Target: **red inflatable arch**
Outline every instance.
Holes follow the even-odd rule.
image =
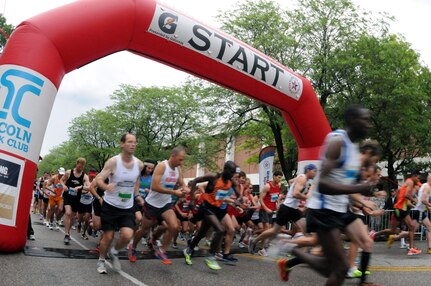
[[[228,35],[205,25],[152,0],[104,0],[103,4],[97,0],[87,0],[72,3],[34,17],[20,24],[10,38],[0,59],[0,246],[0,252],[17,252],[26,245],[26,233],[33,186],[39,155],[50,112],[59,86],[65,74],[98,59],[119,51],[126,50],[184,71],[238,92],[281,110],[299,146],[299,166],[317,159],[318,150],[330,128],[309,81],[301,77],[260,52]]]

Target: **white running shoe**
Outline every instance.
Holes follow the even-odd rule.
[[[260,256],[267,257],[268,255],[265,249],[264,248],[262,249],[257,252]]]
[[[99,274],[107,274],[107,270],[105,265],[105,261],[103,260],[99,260],[97,263],[97,270]]]
[[[117,255],[115,255],[110,252],[109,251],[108,256],[111,261],[113,270],[117,272],[121,271],[121,265],[118,257],[118,253]]]

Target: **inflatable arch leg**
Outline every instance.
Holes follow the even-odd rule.
[[[299,161],[317,160],[317,151],[330,128],[309,81],[305,79],[253,48],[230,36],[160,4],[153,0],[104,0],[102,6],[98,0],[87,0],[72,3],[36,16],[20,24],[10,38],[0,59],[0,252],[15,252],[24,248],[26,241],[26,229],[33,185],[40,150],[51,109],[60,84],[65,74],[102,57],[124,50],[146,57],[192,74],[238,92],[281,110],[299,146]]]

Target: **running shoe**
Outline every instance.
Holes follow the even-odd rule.
[[[240,242],[238,246],[240,247],[238,248],[245,248],[249,246],[245,243],[243,242],[242,242]]]
[[[279,259],[277,262],[278,269],[279,271],[280,279],[287,282],[289,279],[289,274],[290,270],[287,266],[288,259]]]
[[[427,254],[431,254],[431,248],[428,248],[427,253]]]
[[[216,271],[221,269],[220,265],[218,264],[214,256],[210,256],[205,258],[205,262],[208,268],[212,270]]]
[[[35,236],[32,234],[31,233],[28,237],[29,240],[33,240],[34,241],[35,240]]]
[[[392,245],[395,239],[395,235],[389,235],[387,242],[387,247],[390,248],[391,248]]]
[[[133,263],[136,262],[137,258],[137,254],[136,249],[134,249],[132,244],[128,244],[128,257],[129,261]]]
[[[220,252],[216,253],[214,256],[215,259],[219,261],[223,261],[223,254],[220,250]]]
[[[257,252],[260,256],[267,257],[268,255],[265,249],[263,248]]]
[[[103,260],[99,260],[97,263],[97,272],[100,274],[107,274],[107,270],[105,265],[105,261]]]
[[[114,254],[110,251],[109,253],[108,251],[108,256],[111,261],[112,265],[112,269],[117,272],[121,271],[121,265],[118,256],[118,254]]]
[[[185,261],[187,265],[192,265],[191,256],[191,251],[189,254],[189,248],[185,248],[183,251],[183,256],[184,254]]]
[[[69,245],[70,243],[70,235],[68,235],[66,234],[64,238],[64,243],[65,245]]]
[[[205,240],[205,246],[206,246],[210,247],[211,245],[211,241],[209,240]]]
[[[53,230],[54,228],[54,227],[52,223],[49,223],[49,230]]]
[[[409,248],[409,244],[404,244],[406,243],[400,245],[400,249],[408,249]]]
[[[87,235],[85,234],[87,233],[82,233],[81,236],[82,239],[87,240],[89,239]]]
[[[383,286],[383,284],[378,284],[370,282],[365,282],[359,285],[364,286]]]
[[[410,249],[407,254],[408,256],[412,256],[417,255],[422,253],[422,251],[417,249],[418,248],[410,248]]]
[[[361,271],[358,269],[356,269],[349,278],[358,278],[362,277],[362,271]],[[365,275],[370,275],[371,273],[371,272],[367,270],[366,272],[365,270]]]
[[[55,224],[55,229],[56,231],[60,230],[59,222],[57,221]]]
[[[228,263],[234,263],[238,262],[238,259],[233,256],[234,255],[230,253],[228,254],[223,254],[222,259],[223,262]]]
[[[162,263],[166,265],[170,265],[172,264],[171,260],[168,259],[165,252],[164,252],[159,249],[158,248],[155,252],[155,256],[162,261]]]

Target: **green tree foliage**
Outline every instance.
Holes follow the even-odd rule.
[[[91,109],[91,110],[80,116],[73,119],[68,131],[71,142],[78,146],[83,155],[80,155],[87,159],[89,167],[101,170],[106,160],[119,151],[120,137],[125,131],[119,127],[119,121],[109,112],[102,110]]]
[[[0,27],[1,31],[0,36],[0,52],[2,52],[9,36],[10,36],[13,31],[15,27],[13,25],[5,23],[7,22],[7,21],[5,17],[1,14],[0,15]]]
[[[335,92],[332,82],[337,82],[334,78],[329,76],[329,68],[332,64],[332,53],[342,48],[354,39],[360,30],[365,30],[365,22],[356,11],[356,9],[350,1],[324,1],[306,0],[298,1],[297,9],[286,11],[273,1],[246,1],[238,5],[236,9],[224,13],[219,16],[223,24],[222,29],[263,52],[285,65],[310,78],[320,98],[322,105],[326,105],[327,98]],[[261,103],[252,102],[246,103],[242,100],[234,114],[244,114],[241,118],[248,118],[246,112],[254,112],[254,118],[242,133],[256,139],[256,147],[264,140],[255,136],[255,129],[270,130],[272,139],[271,145],[275,144],[282,171],[289,178],[294,175],[296,169],[297,147],[280,112]]]
[[[214,168],[218,153],[226,147],[218,134],[211,131],[208,117],[211,113],[211,109],[205,110],[201,104],[206,92],[198,86],[189,82],[180,87],[139,87],[128,85],[123,85],[110,96],[114,103],[103,110],[91,110],[75,118],[69,128],[70,142],[79,147],[80,156],[87,158],[88,166],[98,170],[102,169],[106,160],[119,152],[120,138],[123,133],[130,132],[136,134],[138,143],[135,155],[141,159],[162,160],[168,158],[172,148],[179,145],[186,147],[188,152],[187,163],[188,167],[197,163],[210,168]]]
[[[45,172],[56,172],[60,167],[64,167],[66,170],[74,167],[77,158],[81,157],[85,157],[81,151],[80,153],[80,148],[70,140],[63,143],[62,144],[51,149],[49,154],[43,157],[43,160],[39,163],[38,168],[38,176],[40,176]]]
[[[383,160],[387,161],[388,174],[393,180],[400,173],[410,173],[412,166],[419,166],[413,163],[414,158],[429,156],[431,137],[428,130],[431,125],[431,115],[429,111],[431,95],[430,89],[431,75],[429,69],[421,65],[418,53],[413,50],[407,42],[394,35],[379,37],[364,35],[342,52],[338,54],[336,67],[333,72],[338,76],[340,86],[343,91],[331,104],[333,113],[328,114],[333,125],[340,125],[340,114],[346,105],[352,102],[362,103],[372,111],[372,117],[373,125],[371,137],[379,141],[383,149]]]

